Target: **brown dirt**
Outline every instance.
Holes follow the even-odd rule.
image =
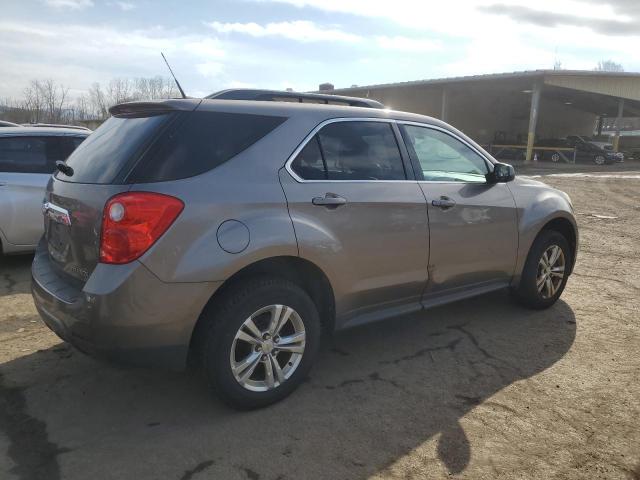
[[[322,354],[308,381],[289,400],[264,410],[246,413],[232,412],[208,396],[198,377],[139,369],[123,369],[92,360],[60,342],[39,320],[29,294],[29,257],[0,258],[0,478],[39,479],[153,479],[248,478],[252,480],[314,478],[423,478],[640,479],[640,179],[580,178],[546,176],[541,179],[568,192],[573,199],[580,225],[581,243],[578,265],[560,302],[545,312],[527,311],[513,304],[503,292],[340,334]],[[625,164],[610,170],[639,172],[640,168]],[[548,168],[520,168],[526,173],[549,173]],[[570,171],[594,171],[571,166]],[[592,214],[617,217],[599,219]]]

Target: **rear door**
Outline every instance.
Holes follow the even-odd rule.
[[[461,138],[443,129],[424,125],[405,124],[400,127],[416,169],[422,177],[419,183],[425,195],[429,211],[430,249],[429,271],[430,279],[425,295],[426,302],[445,294],[472,288],[491,287],[509,282],[514,272],[518,242],[516,206],[508,185],[504,183],[487,183],[485,176],[489,171],[490,163],[478,150]]]
[[[70,176],[57,171],[47,186],[45,201],[45,236],[51,262],[62,272],[82,282],[86,281],[98,262],[100,237],[103,209],[108,199],[112,196],[130,189],[130,185],[118,180],[123,172],[138,159],[158,130],[168,119],[171,114],[160,114],[135,118],[120,118],[112,117],[83,142],[65,162],[74,171]]]
[[[41,209],[46,185],[55,167],[47,156],[47,138],[35,136],[20,136],[6,137],[2,136],[0,140],[0,228],[8,242],[14,245],[27,246],[35,245],[42,235],[43,227]]]
[[[345,119],[326,122],[316,130],[281,173],[281,177],[299,245],[300,255],[320,266],[329,275],[338,303],[336,307],[341,322],[358,316],[358,322],[372,320],[365,315],[375,309],[383,317],[385,307],[392,309],[411,308],[419,303],[421,294],[426,282],[429,241],[425,198],[399,146],[399,131],[390,121]]]

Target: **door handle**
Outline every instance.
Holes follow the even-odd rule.
[[[445,196],[441,196],[440,199],[435,200],[431,201],[433,206],[441,208],[442,210],[446,210],[455,206],[456,204],[455,200]]]
[[[0,187],[6,186],[8,184],[5,182],[0,181]]]
[[[324,206],[328,208],[336,208],[347,203],[347,201],[345,198],[333,193],[326,193],[324,197],[314,197],[312,200],[313,205],[320,206]]]

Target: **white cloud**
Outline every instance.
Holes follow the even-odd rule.
[[[326,28],[317,26],[314,22],[298,20],[300,21],[276,22],[268,23],[264,26],[253,22],[245,23],[231,23],[211,22],[205,24],[219,33],[239,33],[255,37],[278,36],[302,42],[333,41],[354,43],[362,40],[361,36],[333,28]]]
[[[428,34],[429,38],[438,38],[451,61],[429,68],[433,76],[445,76],[451,74],[492,72],[552,68],[557,52],[564,68],[593,68],[598,60],[611,58],[621,63],[628,70],[640,70],[640,51],[637,47],[640,37],[640,10],[634,0],[535,0],[462,0],[443,2],[435,2],[420,0],[396,0],[390,5],[388,0],[265,0],[253,0],[261,2],[283,3],[302,8],[313,8],[332,13],[348,14],[395,26],[386,30],[396,32],[401,28],[402,37],[377,37],[377,46],[406,51],[419,51],[434,46],[427,40],[416,40],[412,43],[404,38],[420,38]],[[620,26],[619,35],[613,36],[604,34],[606,28],[615,31],[616,25]],[[370,84],[378,79],[372,78]]]
[[[110,26],[97,26],[70,24],[61,25],[40,23],[12,22],[0,20],[0,42],[3,46],[2,63],[3,74],[0,78],[0,97],[19,95],[29,80],[39,78],[51,78],[68,86],[73,91],[85,90],[94,82],[106,82],[115,77],[132,77],[169,75],[160,56],[161,50],[165,53],[179,78],[189,72],[196,72],[210,78],[223,70],[214,63],[225,55],[224,45],[206,35],[186,34],[160,28],[137,30],[125,30]]]
[[[44,0],[45,4],[51,7],[58,8],[68,8],[74,10],[78,10],[94,6],[93,0]]]
[[[254,88],[258,87],[255,84],[248,82],[241,81],[235,80],[231,80],[227,85],[228,88]]]
[[[136,8],[136,5],[132,3],[123,1],[116,1],[115,4],[117,6],[123,11],[128,11],[132,10]]]
[[[586,0],[538,0],[534,3],[529,0],[460,0],[445,2],[436,2],[420,0],[394,0],[392,5],[386,0],[255,0],[263,2],[284,3],[300,7],[311,7],[327,11],[352,14],[360,16],[384,18],[405,26],[421,29],[432,29],[463,35],[469,32],[475,32],[486,29],[486,15],[481,15],[478,9],[491,4],[532,7],[539,11],[562,14],[569,14],[584,18],[611,20],[629,19],[625,15],[618,12],[610,5],[605,3],[596,3]]]
[[[198,72],[202,75],[206,77],[213,78],[218,77],[224,70],[224,65],[218,62],[208,61],[202,63],[196,64],[196,68]]]
[[[220,58],[225,56],[225,52],[221,42],[219,40],[211,38],[204,38],[187,42],[185,45],[185,49],[194,55],[204,58]]]
[[[378,46],[384,49],[391,50],[399,50],[399,51],[416,53],[434,51],[442,49],[442,45],[439,41],[428,39],[412,38],[401,36],[377,36],[376,41]]]

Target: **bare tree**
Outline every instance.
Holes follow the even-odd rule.
[[[108,108],[109,106],[105,94],[102,90],[101,85],[97,82],[90,87],[88,92],[91,109],[93,114],[99,119],[103,119],[108,117]]]
[[[57,84],[51,79],[46,79],[38,83],[38,87],[44,103],[45,113],[45,121],[49,123],[60,123],[62,119],[65,104],[69,89]]]
[[[119,103],[137,100],[150,100],[175,97],[177,93],[173,80],[167,77],[156,76],[147,78],[113,78],[105,86],[97,82],[91,85],[87,92],[74,99],[69,99],[69,88],[50,79],[43,79],[31,80],[23,91],[22,98],[18,99],[9,98],[0,100],[0,118],[19,123],[75,123],[88,120],[104,120],[109,117],[109,107]]]
[[[45,103],[42,97],[42,90],[40,87],[40,82],[37,80],[32,80],[28,86],[24,89],[23,94],[24,98],[22,108],[27,112],[29,122],[37,123],[42,121],[44,116],[44,107]]]
[[[624,72],[624,67],[620,64],[614,61],[609,59],[610,60],[603,60],[599,61],[597,65],[594,69],[596,71],[619,72]]]
[[[131,79],[123,78],[114,78],[109,83],[106,89],[107,93],[107,97],[109,105],[113,105],[130,101],[135,100],[135,97],[133,93],[134,87],[134,83]]]

